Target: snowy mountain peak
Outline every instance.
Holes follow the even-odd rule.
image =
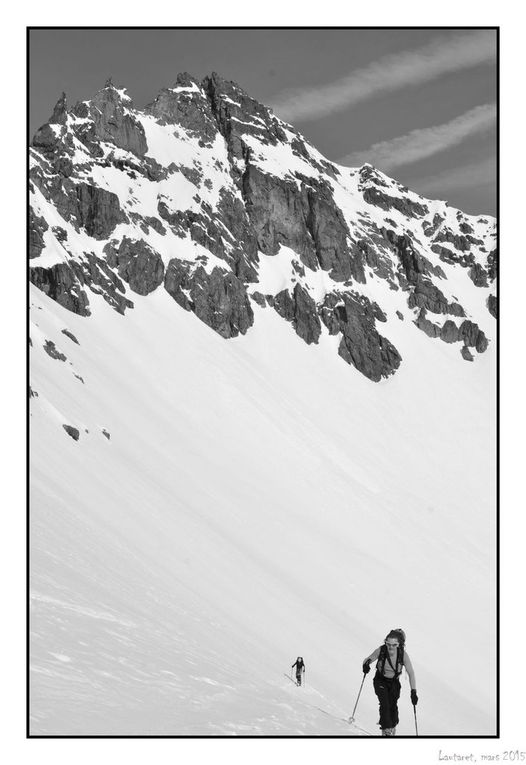
[[[417,680],[421,736],[490,736],[497,730],[495,687],[495,386],[496,247],[494,218],[467,215],[444,202],[423,198],[369,164],[349,169],[329,161],[299,133],[235,85],[214,74],[200,81],[183,72],[141,109],[113,82],[71,108],[63,95],[31,144],[29,242],[30,269],[31,587],[31,735],[375,736],[378,706],[370,674],[353,712],[364,659],[395,625],[403,624]],[[406,677],[401,676],[399,735],[413,735],[415,718]],[[288,673],[297,655],[305,658],[307,684],[297,689]],[[429,661],[439,634],[442,662]]]
[[[178,74],[174,86],[163,89],[144,110],[136,109],[124,88],[116,88],[110,79],[92,98],[67,109],[65,93],[58,101],[49,122],[37,131],[32,146],[30,239],[31,279],[37,286],[68,309],[88,316],[93,294],[99,294],[120,314],[134,307],[134,296],[165,289],[179,306],[191,312],[226,339],[250,331],[259,310],[275,310],[308,344],[318,344],[323,336],[339,336],[338,355],[374,382],[390,376],[399,368],[412,335],[418,331],[459,348],[459,363],[485,351],[494,334],[496,257],[494,219],[466,215],[445,203],[424,199],[367,163],[356,169],[340,167],[326,159],[296,131],[233,83],[214,72],[200,82],[188,73]]]

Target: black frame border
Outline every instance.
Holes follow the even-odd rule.
[[[270,735],[262,736],[241,734],[236,736],[172,734],[168,735],[105,735],[55,734],[51,735],[31,734],[30,729],[30,504],[29,496],[30,478],[30,408],[29,404],[30,366],[29,340],[30,336],[29,308],[30,304],[30,273],[28,228],[30,201],[29,187],[30,111],[30,35],[32,31],[50,30],[79,31],[107,30],[122,31],[212,31],[233,30],[238,31],[321,30],[361,31],[380,30],[399,30],[467,31],[488,30],[496,32],[496,95],[497,109],[496,132],[496,205],[497,239],[496,281],[497,287],[496,352],[496,495],[495,499],[496,547],[496,662],[495,671],[496,693],[496,733],[485,735],[445,735],[441,736],[425,735],[412,736],[404,735],[395,738],[410,740],[422,739],[427,740],[492,740],[501,738],[500,671],[500,412],[500,258],[500,148],[501,144],[500,131],[500,26],[358,26],[354,27],[340,26],[226,26],[165,26],[26,26],[26,255],[26,388],[28,395],[26,402],[26,728],[26,739],[225,739],[229,740],[242,739],[330,739],[343,740],[366,739],[381,740],[381,736],[295,735]]]

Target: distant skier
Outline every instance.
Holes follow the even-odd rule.
[[[364,661],[362,668],[365,675],[369,672],[371,662],[377,660],[375,676],[373,680],[374,689],[379,701],[380,713],[380,719],[379,724],[382,730],[382,736],[394,736],[399,719],[397,703],[400,695],[401,688],[399,678],[404,667],[408,673],[411,690],[411,700],[414,706],[419,702],[416,690],[415,674],[409,657],[405,650],[405,634],[401,627],[390,631],[386,637],[383,645],[373,651]]]
[[[305,666],[302,657],[298,657],[296,661],[292,666],[292,669],[296,668],[296,684],[301,687],[302,681],[302,676],[305,672]]]

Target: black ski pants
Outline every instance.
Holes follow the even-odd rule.
[[[399,720],[397,703],[400,695],[401,686],[398,678],[387,678],[377,672],[374,678],[373,683],[374,689],[379,701],[380,717],[380,725],[381,729],[392,728],[396,726]]]

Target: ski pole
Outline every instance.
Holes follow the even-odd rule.
[[[416,735],[418,738],[418,729],[417,720],[416,709],[416,705],[413,705],[414,712],[415,724]]]
[[[364,673],[362,681],[360,688],[354,708],[351,716],[349,719],[350,722],[354,722],[354,716],[358,703],[361,693],[363,685],[366,675],[366,673]]]

